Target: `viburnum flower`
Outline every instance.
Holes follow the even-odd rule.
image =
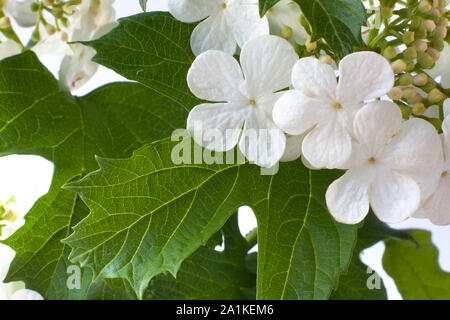
[[[198,24],[192,33],[191,38],[191,47],[194,54],[197,55],[211,49],[223,51],[230,54],[234,54],[238,46],[242,48],[245,42],[256,37],[269,34],[269,27],[267,17],[260,18],[258,8],[258,0],[169,0],[168,4],[170,13],[178,20],[189,23],[204,20]]]
[[[434,168],[442,166],[442,150],[440,138],[433,126],[424,120],[415,118],[402,123],[402,116],[400,110],[393,102],[381,101],[365,105],[356,115],[354,121],[354,132],[357,140],[354,144],[352,154],[342,169],[349,169],[345,174],[330,185],[326,193],[326,201],[329,211],[337,221],[349,224],[355,224],[363,220],[369,210],[369,204],[379,219],[387,223],[398,223],[409,217],[419,208],[422,198],[422,191],[432,189],[431,193],[436,189],[440,174],[435,173]]]
[[[15,254],[13,250],[6,245],[0,244],[0,300],[43,300],[42,296],[34,290],[25,289],[25,284],[19,281],[6,283],[3,283]]]
[[[0,43],[0,60],[17,54],[21,53],[21,48],[18,43],[12,40],[7,40],[5,41]]]
[[[435,65],[432,69],[428,71],[429,75],[435,78],[439,76],[441,76],[441,83],[444,88],[449,89],[450,87],[450,46],[445,40],[444,43],[444,48],[440,54],[440,56]]]
[[[437,172],[440,176],[439,184],[436,190],[425,202],[422,208],[420,217],[427,218],[435,225],[446,225],[450,224],[450,114],[448,109],[442,127],[443,132],[442,137],[443,153],[444,161],[442,167],[436,167]],[[450,104],[448,98],[446,101],[448,108]]]
[[[338,168],[349,158],[352,151],[352,126],[354,115],[363,105],[364,101],[382,96],[392,89],[394,82],[394,73],[388,61],[379,54],[371,52],[358,52],[347,56],[339,63],[339,84],[337,84],[335,72],[332,67],[313,57],[304,58],[299,60],[292,71],[292,83],[295,89],[286,92],[277,102],[273,111],[273,118],[276,124],[287,133],[293,135],[298,135],[308,132],[302,144],[302,151],[305,158],[315,168]]]
[[[282,0],[273,7],[267,11],[266,16],[268,18],[271,34],[278,35],[283,37],[293,43],[304,44],[309,37],[308,33],[300,23],[300,17],[302,13],[298,4],[291,0]]]
[[[30,7],[31,3],[35,2],[35,0],[27,0],[23,1],[11,0],[4,0],[4,10],[9,14],[14,17],[18,24],[24,27],[29,27],[35,25],[37,21],[38,17],[38,13],[31,11]]]
[[[72,91],[79,88],[87,82],[96,72],[99,65],[91,60],[95,54],[95,50],[82,44],[75,43],[71,45],[73,54],[65,56],[61,64],[59,74],[59,79],[62,86]],[[94,40],[104,35],[110,31],[116,26],[115,22],[108,23],[99,28],[95,24],[95,20],[89,15],[83,15],[81,21],[80,28],[75,30],[71,41],[79,41]]]
[[[276,36],[267,35],[252,39],[244,45],[240,57],[242,69],[232,55],[220,51],[210,50],[197,57],[189,70],[187,80],[191,91],[199,98],[218,103],[207,103],[196,106],[189,114],[187,122],[187,127],[197,143],[208,149],[218,151],[225,151],[233,149],[239,143],[239,149],[249,160],[263,167],[271,167],[279,161],[285,150],[286,139],[284,134],[272,121],[272,110],[275,102],[279,97],[278,91],[288,87],[290,83],[290,75],[292,68],[298,59],[296,52],[288,41]],[[214,139],[208,134],[216,134],[221,135],[221,139]]]

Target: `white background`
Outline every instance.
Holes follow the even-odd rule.
[[[6,202],[13,194],[16,199],[16,207],[20,215],[24,215],[38,198],[47,192],[51,181],[53,170],[53,165],[44,159],[33,156],[14,156],[0,158],[0,201]],[[391,226],[397,228],[414,228],[431,230],[433,235],[432,240],[440,249],[439,262],[443,270],[450,271],[450,226],[444,227],[437,227],[424,220],[411,219],[403,223]],[[363,261],[380,274],[388,290],[389,299],[402,299],[392,279],[384,272],[381,262],[384,246],[381,242],[373,247],[363,252],[362,257]],[[78,95],[83,95],[103,84],[114,81],[121,81],[126,80],[107,68],[100,67],[96,75],[83,87],[74,93]],[[141,12],[138,0],[116,0],[115,6],[118,17],[133,15]],[[241,208],[239,221],[242,233],[245,234],[256,226],[256,220],[250,208]],[[148,11],[167,10],[167,0],[149,0]],[[59,62],[54,60],[42,61],[50,67],[52,71],[56,70]],[[24,38],[28,37],[32,30],[22,30],[20,36]]]

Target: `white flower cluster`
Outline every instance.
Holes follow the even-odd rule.
[[[192,50],[197,56],[188,73],[187,82],[193,94],[199,98],[213,102],[197,105],[189,114],[187,127],[196,142],[208,149],[221,152],[231,150],[237,145],[249,161],[263,167],[270,167],[281,161],[292,161],[302,156],[304,164],[313,169],[345,169],[346,173],[330,185],[326,194],[327,207],[338,222],[353,224],[362,221],[371,208],[380,220],[389,223],[398,223],[412,216],[428,218],[436,224],[450,224],[450,115],[445,119],[441,138],[434,126],[419,118],[404,120],[398,106],[394,102],[381,100],[394,87],[394,73],[388,60],[374,52],[361,52],[350,54],[340,61],[339,70],[335,71],[331,66],[313,57],[299,58],[292,45],[283,38],[269,34],[269,29],[279,31],[285,27],[270,28],[266,17],[259,19],[257,2],[249,0],[169,0],[170,12],[181,21],[190,22],[203,20],[194,30],[191,40]],[[268,17],[273,16],[281,8],[292,5],[290,1],[282,1]],[[292,24],[291,34],[303,34],[304,30],[301,26]],[[239,64],[233,56],[237,51],[237,46],[241,48]],[[307,39],[307,35],[297,38]]]
[[[8,23],[5,27],[9,25],[9,16],[13,17],[21,27],[27,27],[36,26],[37,39],[31,49],[37,53],[39,57],[50,55],[53,60],[62,60],[58,72],[61,85],[69,90],[74,90],[79,88],[83,85],[94,75],[99,65],[91,61],[95,53],[95,49],[79,44],[68,44],[68,42],[87,41],[96,39],[107,33],[116,26],[115,19],[115,12],[112,6],[115,0],[83,0],[76,4],[65,7],[63,13],[68,16],[64,17],[65,25],[54,22],[58,25],[57,29],[47,22],[45,29],[39,28],[40,19],[45,19],[31,9],[32,5],[37,5],[34,0],[19,1],[15,0],[4,0],[3,10],[7,16],[3,17]],[[24,48],[19,39],[8,39],[0,44],[0,59],[20,53]]]
[[[24,282],[19,281],[4,283],[7,274],[11,263],[15,255],[14,250],[4,244],[0,244],[0,300],[43,300],[43,297],[38,293],[32,290],[25,288]],[[18,216],[14,208],[10,206],[14,203],[11,200],[4,204],[0,203],[0,240],[5,240],[10,236],[25,223],[23,217]]]

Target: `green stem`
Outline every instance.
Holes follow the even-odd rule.
[[[257,228],[254,228],[253,230],[248,233],[245,237],[245,238],[247,242],[248,246],[247,245],[248,250],[252,249],[257,243]]]

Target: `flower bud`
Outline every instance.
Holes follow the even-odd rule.
[[[446,17],[442,17],[439,19],[438,26],[442,26],[447,27],[449,23],[449,21]]]
[[[391,46],[389,46],[385,48],[383,52],[383,56],[389,60],[391,60],[395,58],[397,56],[397,52],[395,48]]]
[[[432,8],[432,6],[429,1],[425,0],[423,0],[419,3],[419,7],[418,7],[421,12],[425,13],[431,10]]]
[[[439,89],[435,88],[428,93],[428,98],[429,102],[433,104],[438,103],[443,100],[444,100],[445,96]]]
[[[444,48],[444,41],[440,39],[433,39],[430,44],[431,47],[437,49],[435,50],[442,51]]]
[[[424,69],[430,69],[433,67],[435,60],[426,52],[418,54],[418,58],[417,61],[420,67]]]
[[[409,101],[414,99],[416,98],[417,92],[414,88],[410,87],[403,89],[403,97]]]
[[[49,24],[48,23],[45,27],[46,31],[48,35],[52,35],[56,33],[56,29],[53,25]]]
[[[414,103],[412,107],[412,110],[413,114],[418,115],[423,115],[425,113],[426,109],[425,105],[423,103],[419,102],[420,103]]]
[[[403,96],[403,90],[399,87],[394,87],[394,88],[390,90],[388,94],[387,94],[390,99],[395,100],[400,100]]]
[[[44,5],[47,6],[52,6],[54,2],[54,0],[43,0]]]
[[[445,39],[447,35],[447,27],[445,26],[438,26],[435,30],[434,35],[433,35],[435,39]]]
[[[281,31],[281,35],[284,39],[288,40],[293,36],[293,32],[292,28],[288,27],[290,26],[286,26],[284,27],[283,27]]]
[[[419,29],[422,26],[423,22],[423,18],[417,15],[415,15],[412,19],[411,21],[410,28],[413,30]]]
[[[405,44],[410,44],[414,42],[415,38],[415,33],[411,31],[406,31],[403,36],[403,40]]]
[[[439,7],[443,8],[448,7],[446,6],[450,3],[449,2],[448,0],[439,0]]]
[[[412,84],[413,82],[413,78],[410,73],[406,73],[402,75],[401,75],[398,80],[398,85],[401,86],[408,86]]]
[[[398,74],[404,72],[406,70],[407,66],[404,60],[400,59],[398,59],[392,63],[392,67],[395,74]]]
[[[408,60],[411,60],[416,59],[418,54],[415,48],[411,47],[408,47],[403,53],[403,57]]]
[[[432,79],[428,79],[428,81],[426,85],[425,85],[421,88],[424,92],[429,93],[435,88],[436,88],[436,84]]]
[[[417,52],[424,52],[426,51],[428,47],[427,42],[426,42],[422,40],[416,40],[413,45]]]
[[[69,38],[69,37],[67,33],[63,31],[63,32],[60,33],[60,40],[64,42],[67,42]]]
[[[434,21],[429,19],[425,20],[424,21],[422,27],[428,32],[432,32],[436,29],[436,25]]]
[[[2,215],[0,220],[5,220],[14,223],[16,221],[17,221],[18,216],[17,213],[12,210],[7,210],[6,213],[5,213]]]
[[[38,29],[35,29],[32,33],[31,37],[32,41],[37,42],[39,42],[41,39],[41,37]]]
[[[321,55],[319,59],[322,62],[326,64],[331,65],[333,61],[331,57],[328,55]]]
[[[11,22],[9,17],[5,16],[1,18],[0,19],[0,28],[3,29],[9,28],[11,26]]]
[[[57,7],[55,8],[53,8],[51,12],[52,12],[52,14],[56,17],[54,18],[58,18],[58,19],[63,17],[64,12],[61,8]]]
[[[436,8],[433,8],[427,13],[432,16],[439,17],[441,15],[440,10]]]
[[[429,48],[428,48],[426,52],[432,57],[434,61],[437,61],[438,60],[440,56],[440,52],[437,50],[431,47]]]
[[[413,81],[414,85],[417,86],[421,87],[426,85],[428,82],[428,77],[425,73],[421,73],[414,76]]]
[[[381,13],[384,18],[389,19],[393,16],[393,8],[391,7],[381,7]]]
[[[427,31],[425,29],[421,28],[415,31],[415,39],[423,39],[427,38]]]
[[[311,42],[311,38],[307,39],[305,44],[307,51],[312,52],[310,51],[314,51],[317,47],[317,43],[315,42]]]
[[[36,12],[39,11],[40,7],[38,3],[34,2],[33,1],[30,5],[30,9],[32,12]]]

